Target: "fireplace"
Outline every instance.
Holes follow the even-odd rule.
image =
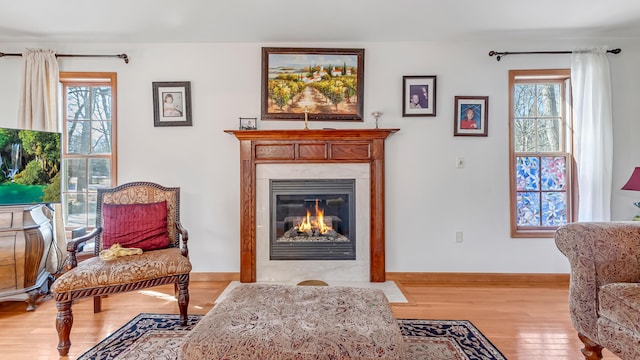
[[[385,282],[384,177],[384,143],[386,138],[400,129],[377,129],[270,130],[224,130],[240,139],[240,276],[241,282],[272,281],[280,277],[268,275],[266,270],[273,263],[286,263],[287,267],[281,271],[290,276],[303,276],[306,269],[312,267],[324,275],[332,270],[335,275],[341,277],[355,273],[353,267],[363,268],[364,272],[362,276],[372,282]],[[269,183],[267,179],[283,178],[283,174],[299,167],[305,167],[304,175],[317,170],[320,175],[313,178],[322,178],[329,173],[332,178],[356,178],[357,203],[364,202],[357,216],[358,235],[356,261],[330,260],[311,261],[269,260]],[[343,170],[351,174],[336,177],[334,170]],[[307,175],[287,177],[291,179],[305,179]],[[261,275],[257,276],[258,267]],[[261,250],[266,245],[267,249]]]
[[[356,260],[355,192],[355,179],[321,179],[277,180],[270,180],[270,260]]]

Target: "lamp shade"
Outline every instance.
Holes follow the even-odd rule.
[[[640,167],[636,167],[633,172],[631,176],[627,182],[621,189],[624,190],[631,190],[640,191]]]

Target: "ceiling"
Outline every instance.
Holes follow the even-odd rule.
[[[308,1],[300,0],[121,0],[98,1],[76,0],[0,0],[4,3],[0,12],[0,42],[281,42],[329,42],[493,40],[597,39],[640,38],[640,1],[636,0],[541,0],[524,2],[517,0],[339,0]]]

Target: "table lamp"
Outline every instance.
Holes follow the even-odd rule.
[[[627,182],[621,189],[624,190],[629,190],[640,191],[640,167],[635,167],[635,168],[631,176]],[[638,214],[632,219],[635,221],[640,221],[640,214]],[[639,208],[640,208],[640,202],[636,202],[633,204]]]

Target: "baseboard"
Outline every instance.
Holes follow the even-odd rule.
[[[240,272],[190,272],[190,281],[197,282],[202,281],[204,282],[209,281],[213,282],[218,281],[240,281]]]
[[[412,283],[431,284],[429,285],[445,284],[450,285],[454,284],[467,285],[502,285],[525,286],[538,286],[542,285],[555,286],[568,286],[570,277],[570,274],[553,274],[547,273],[543,274],[525,273],[460,273],[438,272],[387,272],[385,279],[407,284]],[[192,272],[190,275],[190,281],[240,281],[240,272]]]
[[[547,273],[543,274],[535,273],[460,273],[438,272],[386,272],[386,280],[392,280],[407,284],[412,283],[417,283],[435,285],[440,284],[453,285],[451,284],[466,285],[498,285],[521,286],[538,286],[542,285],[551,286],[560,286],[564,287],[569,285],[570,278],[570,274],[555,274]]]

